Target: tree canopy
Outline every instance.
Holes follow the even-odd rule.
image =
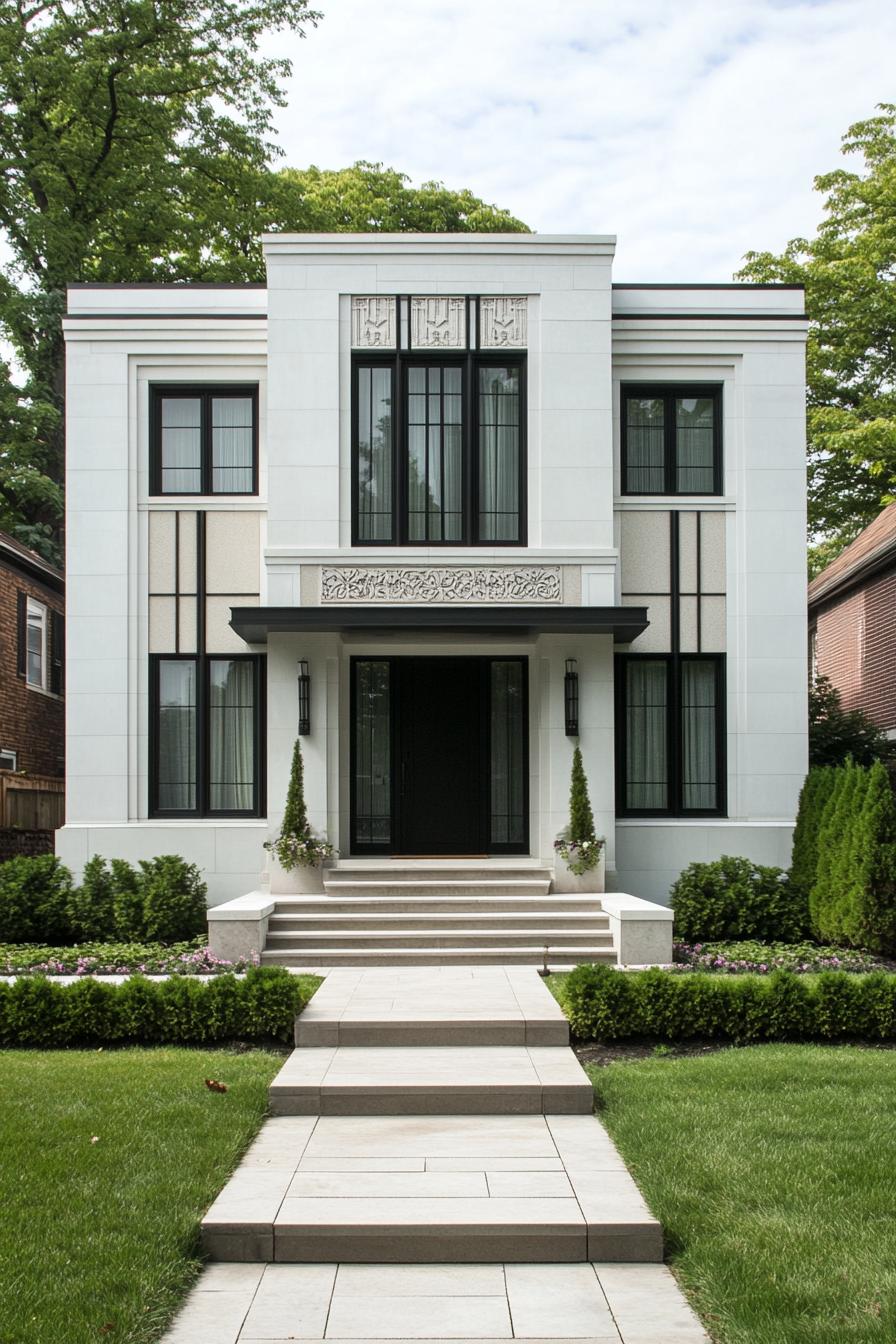
[[[841,765],[849,759],[860,765],[869,765],[879,759],[888,759],[891,755],[891,745],[885,733],[861,710],[845,710],[842,705],[840,694],[827,677],[819,674],[809,688],[809,758],[811,767]]]
[[[814,187],[825,196],[823,217],[814,239],[794,238],[779,257],[769,252],[749,252],[738,278],[750,281],[804,283],[810,331],[807,355],[808,397],[809,524],[813,538],[826,544],[815,557],[815,570],[824,566],[892,499],[896,481],[896,104],[879,104],[878,115],[852,125],[843,138],[842,153],[862,159],[854,169],[841,168],[816,178]]]
[[[54,560],[62,511],[64,356],[61,322],[68,282],[107,282],[253,280],[264,278],[258,235],[266,230],[521,230],[523,224],[465,191],[452,191],[434,181],[414,190],[403,174],[366,162],[333,173],[316,168],[273,170],[279,152],[271,139],[273,109],[284,101],[283,81],[290,72],[288,60],[261,55],[261,38],[277,29],[305,33],[320,17],[307,0],[42,0],[0,0],[0,234],[12,259],[0,275],[0,331],[13,348],[24,382],[0,367],[0,525]]]

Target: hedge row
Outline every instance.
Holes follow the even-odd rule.
[[[830,970],[809,979],[781,969],[768,976],[720,976],[698,973],[677,976],[663,971],[623,972],[601,965],[581,965],[569,975],[563,990],[564,1007],[574,1033],[579,1039],[603,1041],[642,1038],[673,1042],[691,1039],[726,1040],[740,1044],[765,1041],[862,1039],[872,1041],[896,1040],[896,975],[879,972],[859,976]]]
[[[12,983],[0,982],[0,1046],[51,1048],[94,1045],[161,1044],[197,1045],[234,1040],[289,1042],[293,1036],[295,1018],[307,1001],[300,979],[282,968],[253,968],[241,979],[228,973],[205,982],[183,976],[156,983],[138,975],[116,985],[88,979],[64,986],[40,976],[21,978]]]

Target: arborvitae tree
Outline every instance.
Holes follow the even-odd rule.
[[[817,871],[819,831],[823,814],[834,781],[834,770],[830,767],[815,767],[810,769],[801,791],[793,840],[790,876],[791,887],[807,899],[815,881]]]
[[[826,906],[829,900],[833,853],[836,846],[841,809],[841,800],[847,785],[848,767],[833,768],[830,789],[821,813],[818,834],[816,873],[814,881],[809,893],[809,913],[812,930],[815,936],[820,936],[822,908]]]
[[[576,746],[573,758],[571,775],[569,839],[577,842],[595,839],[595,828],[593,814],[589,798],[587,781],[580,748]]]
[[[849,880],[841,888],[837,914],[842,937],[852,945],[886,955],[896,953],[896,801],[886,768],[879,762],[866,771],[861,808],[854,819]]]
[[[281,835],[303,839],[308,837],[310,833],[304,794],[303,765],[300,741],[297,737],[294,748],[287,797],[281,831]]]
[[[810,900],[810,913],[814,932],[821,940],[836,943],[844,937],[842,925],[843,893],[851,884],[858,855],[857,819],[863,803],[869,771],[850,760],[842,770],[842,783],[836,791],[835,806],[830,815],[826,812],[819,840],[817,877]]]

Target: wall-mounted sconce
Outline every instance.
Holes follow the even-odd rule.
[[[579,693],[577,661],[574,657],[566,660],[565,666],[564,689],[565,723],[565,732],[567,736],[577,737],[579,732]]]
[[[298,735],[306,735],[310,734],[310,695],[311,685],[308,661],[303,659],[298,661]]]

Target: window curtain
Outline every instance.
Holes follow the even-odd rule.
[[[677,489],[678,493],[708,493],[714,490],[714,401],[710,398],[677,398],[676,403],[676,455]]]
[[[166,493],[200,493],[202,486],[201,457],[201,400],[197,397],[163,397],[161,401],[161,460],[162,490]]]
[[[196,663],[192,660],[187,661],[163,660],[158,665],[158,808],[163,811],[193,811],[197,806],[196,783]]]
[[[253,488],[253,400],[249,397],[212,397],[212,490],[217,493],[250,493]]]
[[[716,667],[715,663],[686,660],[681,666],[682,728],[682,803],[684,810],[710,810],[716,808],[718,800],[717,783],[716,705],[717,701]]]
[[[635,810],[660,810],[668,807],[668,683],[667,664],[663,661],[635,661],[626,664],[626,807]]]
[[[661,398],[645,398],[627,397],[626,402],[626,473],[625,490],[631,493],[663,493],[665,489],[665,428],[664,403]]]
[[[391,541],[393,525],[393,486],[392,369],[373,366],[358,368],[357,412],[358,416],[358,451],[357,460],[358,534],[361,541]]]
[[[359,660],[356,665],[354,726],[355,744],[355,843],[366,845],[389,845],[391,841],[391,761],[390,664],[386,661]]]
[[[252,811],[254,804],[255,706],[255,670],[252,662],[241,660],[211,660],[209,671],[209,811]]]
[[[514,541],[520,533],[519,502],[520,420],[519,369],[485,367],[480,369],[479,400],[479,541]]]

